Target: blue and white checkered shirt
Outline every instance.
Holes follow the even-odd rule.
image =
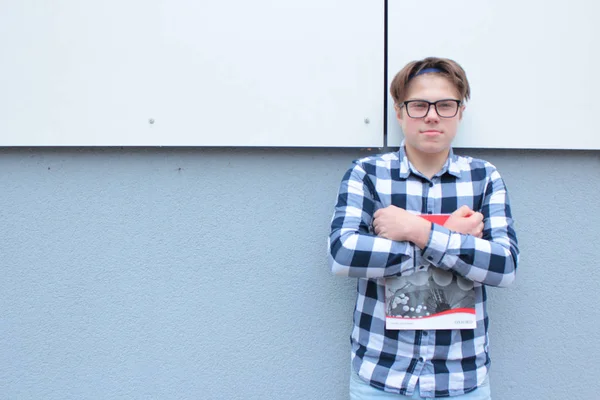
[[[476,389],[486,378],[490,363],[488,352],[488,322],[485,286],[506,287],[514,280],[519,251],[505,184],[494,166],[486,161],[456,155],[451,151],[444,168],[429,180],[409,163],[403,145],[398,152],[366,157],[355,161],[342,180],[329,238],[330,266],[335,274],[358,278],[354,325],[351,336],[353,367],[360,377],[372,386],[386,391],[411,396],[418,380],[422,397],[445,397],[465,394]],[[477,328],[464,330],[410,331],[385,329],[385,277],[411,274],[419,267],[431,265],[442,269],[450,270],[474,282]],[[372,221],[375,210],[393,205],[417,214],[448,214],[465,205],[484,215],[483,239],[454,232],[434,223],[427,246],[422,250],[410,242],[399,242],[375,236],[372,229]]]

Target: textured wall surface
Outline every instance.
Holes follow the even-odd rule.
[[[349,340],[355,281],[331,275],[326,264],[326,237],[339,181],[352,160],[369,152],[355,149],[0,149],[0,399],[347,399]],[[598,294],[600,247],[600,153],[569,151],[459,151],[489,160],[497,166],[509,187],[522,254],[516,283],[508,289],[490,289],[492,381],[495,400],[530,399],[598,399],[597,361],[600,356]]]

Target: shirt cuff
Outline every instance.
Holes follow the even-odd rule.
[[[441,262],[448,248],[451,232],[449,229],[437,224],[432,224],[432,228],[430,233],[429,240],[423,251],[423,255],[426,260],[437,267],[440,267]]]

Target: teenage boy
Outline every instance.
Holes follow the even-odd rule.
[[[519,251],[505,184],[494,166],[486,161],[455,155],[451,147],[471,91],[465,72],[455,61],[439,58],[428,58],[407,64],[394,78],[390,90],[395,106],[396,115],[405,136],[399,151],[356,160],[343,178],[332,221],[329,241],[330,265],[334,274],[358,278],[357,293],[351,342],[352,372],[350,382],[351,399],[386,399],[452,397],[458,399],[490,399],[487,308],[485,286],[506,287],[514,280]],[[385,280],[410,275],[425,268],[437,268],[450,272],[472,284],[475,296],[476,328],[457,330],[386,330]],[[421,218],[418,214],[451,214],[443,226]]]

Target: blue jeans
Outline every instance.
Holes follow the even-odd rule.
[[[420,399],[426,399],[420,396],[420,392],[418,384],[412,397],[387,392],[370,386],[369,384],[365,382],[352,370],[350,380],[350,400],[368,400],[372,399],[391,400]],[[449,400],[491,400],[489,380],[489,375],[485,380],[482,386],[471,392],[466,394],[447,398]]]

